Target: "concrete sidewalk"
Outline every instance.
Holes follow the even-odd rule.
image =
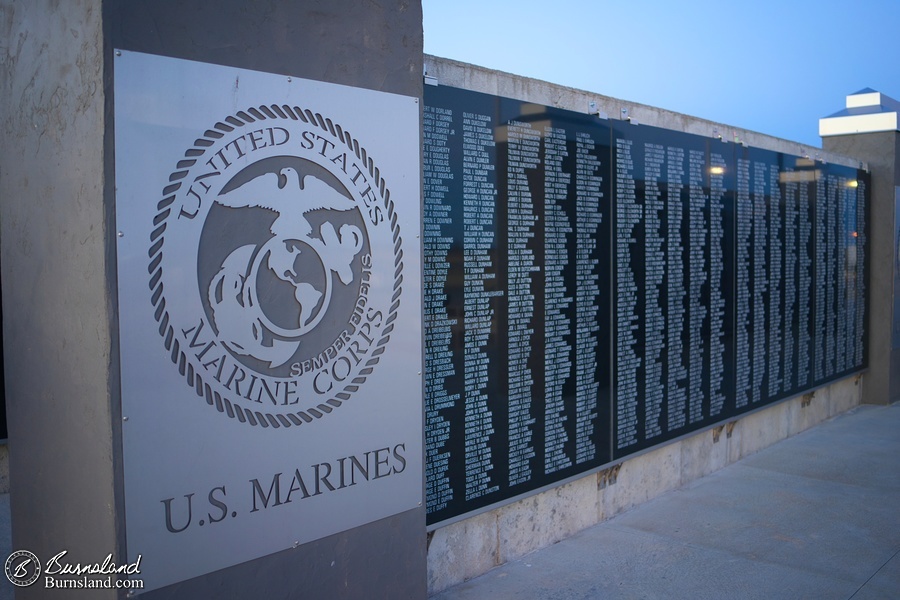
[[[544,549],[433,596],[431,600],[455,600],[702,599],[900,599],[900,405],[888,407],[862,406],[688,485]]]

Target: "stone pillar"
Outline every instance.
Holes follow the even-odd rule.
[[[900,250],[900,215],[898,205],[900,185],[900,129],[897,122],[900,103],[874,90],[866,89],[848,96],[845,109],[819,121],[824,150],[858,158],[868,164],[872,177],[871,204],[869,208],[868,258],[869,274],[868,284],[869,306],[868,314],[869,352],[869,371],[864,379],[863,402],[875,404],[893,403],[900,400],[900,277],[898,254]]]
[[[65,2],[0,0],[0,38],[6,54],[6,76],[0,79],[0,120],[5,136],[0,160],[0,263],[2,267],[3,341],[8,409],[13,549],[28,549],[43,560],[65,549],[71,561],[100,562],[109,554],[118,565],[126,562],[116,260],[113,94],[114,50],[119,49],[293,76],[422,98],[422,14],[420,2],[393,1],[365,4],[349,0],[278,1],[261,3],[194,0],[73,0]],[[425,598],[425,511],[422,507],[300,546],[143,594],[146,598],[279,597],[328,598]],[[120,598],[125,592],[114,590],[64,590],[68,598]],[[17,589],[17,599],[46,597],[48,592],[40,582]]]
[[[106,53],[102,4],[98,1],[20,3],[4,1],[0,5],[0,35],[4,41],[7,69],[0,91],[0,119],[6,133],[0,158],[0,245],[2,253],[4,353],[8,410],[13,546],[46,558],[66,549],[73,556],[118,556],[122,547],[120,497],[117,487],[118,429],[113,240],[108,233],[113,203],[108,138]],[[19,598],[41,598],[47,593],[39,583],[16,590]],[[72,597],[88,598],[92,595],[83,590]],[[94,596],[114,599],[114,592]]]

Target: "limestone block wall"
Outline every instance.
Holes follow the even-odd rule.
[[[484,573],[495,567],[552,544],[722,468],[784,439],[801,432],[860,404],[863,375],[856,375],[836,382],[810,393],[787,400],[646,452],[614,466],[541,493],[435,530],[429,534],[428,557],[428,590],[433,594]]]
[[[428,588],[431,595],[551,544],[724,467],[861,403],[862,375],[854,375],[808,393],[760,409],[632,457],[618,464],[512,503],[433,530],[428,539]],[[426,81],[584,113],[598,111],[613,119],[626,115],[642,124],[745,143],[750,146],[814,158],[857,168],[860,161],[794,142],[666,110],[432,56],[425,55]]]
[[[432,78],[439,85],[445,85],[584,113],[601,112],[611,119],[618,119],[625,115],[641,124],[670,129],[715,138],[721,135],[726,142],[744,142],[749,146],[814,158],[818,157],[830,163],[859,167],[859,161],[833,152],[741,128],[659,108],[610,97],[597,93],[563,86],[425,54],[424,63],[426,78]]]

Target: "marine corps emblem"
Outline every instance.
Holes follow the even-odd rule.
[[[262,105],[231,115],[206,130],[178,163],[162,193],[149,242],[149,289],[163,344],[188,385],[215,410],[250,425],[275,428],[297,426],[320,419],[351,399],[386,352],[401,300],[403,274],[402,241],[389,189],[374,161],[356,139],[331,119],[297,106]]]

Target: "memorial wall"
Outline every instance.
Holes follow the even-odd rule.
[[[429,526],[446,522],[621,460],[634,453],[816,387],[865,367],[867,172],[695,135],[640,125],[443,86],[426,86],[424,114],[424,202],[426,406],[426,495]]]

